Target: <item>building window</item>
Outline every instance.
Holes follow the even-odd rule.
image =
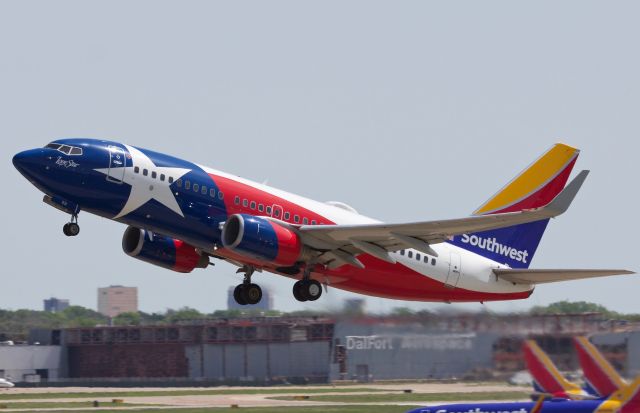
[[[157,175],[156,171],[152,171],[151,175],[152,179],[156,179]]]
[[[141,169],[137,166],[135,166],[134,169],[134,173],[138,174],[140,170]]]
[[[237,205],[241,204],[240,203],[240,198],[239,196],[235,196],[234,200],[234,204]]]
[[[215,189],[213,188],[212,187],[209,191],[209,193],[210,197],[215,198]]]
[[[198,192],[199,190],[199,184],[195,183],[194,182],[193,187],[194,192]]]
[[[250,208],[255,210],[256,208],[256,203],[255,201],[251,201],[250,206]]]

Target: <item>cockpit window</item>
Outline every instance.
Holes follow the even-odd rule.
[[[62,144],[54,143],[50,143],[45,146],[45,148],[53,149],[63,153],[67,155],[76,155],[78,156],[83,154],[83,149],[80,147],[71,146]]]

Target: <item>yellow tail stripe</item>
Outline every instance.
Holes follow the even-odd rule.
[[[574,391],[581,392],[581,388],[577,384],[570,382],[563,376],[549,357],[538,345],[534,340],[527,340],[527,343],[532,351],[535,353],[539,361],[545,366],[547,370],[562,387],[567,391]]]
[[[523,199],[542,187],[562,171],[567,164],[579,153],[578,149],[569,146],[561,143],[557,143],[504,187],[496,194],[474,212],[474,214],[482,214],[502,209]]]
[[[619,389],[627,384],[621,379],[621,377],[613,367],[604,357],[590,341],[585,337],[576,337],[576,339],[579,343],[605,373],[613,382]]]

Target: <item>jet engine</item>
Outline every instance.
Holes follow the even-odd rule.
[[[123,251],[130,256],[155,265],[181,273],[190,273],[196,268],[207,268],[209,261],[208,256],[199,254],[194,247],[183,241],[166,236],[150,232],[130,226],[126,230],[123,236],[122,243]]]
[[[298,234],[290,229],[266,219],[246,214],[233,214],[227,219],[222,230],[222,242],[223,246],[239,254],[282,266],[291,266],[301,259],[306,250]]]

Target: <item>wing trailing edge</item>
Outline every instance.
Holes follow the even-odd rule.
[[[517,284],[539,284],[600,277],[617,275],[636,274],[632,271],[619,269],[494,269],[493,271],[496,276],[507,281]]]

